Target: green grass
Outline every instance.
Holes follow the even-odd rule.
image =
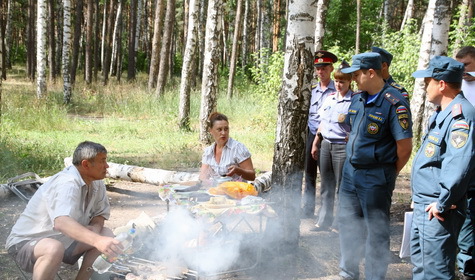
[[[43,176],[52,175],[63,168],[63,158],[70,156],[79,142],[89,140],[101,143],[108,149],[110,162],[173,170],[196,169],[200,166],[201,155],[204,147],[199,141],[199,109],[201,98],[199,90],[194,90],[191,95],[191,131],[179,130],[178,123],[179,79],[173,80],[162,98],[157,98],[154,92],[148,92],[146,88],[147,80],[146,75],[139,75],[137,81],[130,83],[124,82],[120,84],[113,78],[107,87],[97,84],[88,86],[82,82],[80,75],[73,91],[72,105],[63,105],[62,96],[62,85],[59,81],[55,84],[48,84],[48,94],[41,100],[36,99],[35,84],[24,78],[20,67],[15,67],[3,84],[2,93],[0,139],[0,182],[17,175],[31,171]],[[222,80],[223,85],[218,98],[218,110],[230,117],[231,137],[244,143],[251,151],[254,164],[258,171],[271,170],[277,108],[275,103],[257,100],[251,95],[252,87],[248,87],[250,92],[240,90],[231,101],[226,98],[225,79]]]

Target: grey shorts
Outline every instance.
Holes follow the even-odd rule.
[[[36,245],[40,239],[34,239],[21,242],[12,246],[8,249],[8,253],[14,258],[18,265],[21,269],[27,272],[33,272],[34,265],[36,261],[34,254],[34,249]],[[84,254],[82,253],[72,256],[72,254],[77,244],[77,241],[75,241],[65,250],[62,262],[69,264],[75,264],[79,258]]]

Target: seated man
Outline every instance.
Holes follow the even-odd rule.
[[[114,239],[112,231],[104,226],[104,221],[110,216],[110,207],[105,186],[102,180],[106,176],[107,162],[107,152],[104,146],[97,143],[86,141],[79,144],[73,155],[73,164],[50,178],[46,183],[41,186],[31,199],[23,212],[18,219],[6,241],[6,248],[23,270],[33,273],[33,279],[53,279],[62,262],[73,264],[84,254],[83,262],[76,279],[89,279],[92,273],[92,263],[101,252],[113,257],[122,253],[120,242]]]

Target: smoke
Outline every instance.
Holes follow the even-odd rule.
[[[213,275],[228,270],[232,265],[237,263],[240,253],[242,235],[237,232],[229,232],[226,228],[226,223],[214,223],[204,219],[193,217],[189,211],[182,207],[177,207],[172,209],[158,226],[158,230],[155,238],[149,246],[153,249],[152,253],[154,259],[170,264],[170,266],[184,266],[197,271],[206,275]]]

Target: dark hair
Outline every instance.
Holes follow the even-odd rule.
[[[107,154],[107,152],[106,148],[102,145],[94,142],[88,141],[84,141],[78,145],[73,154],[73,158],[72,162],[74,166],[79,166],[83,160],[90,160],[95,158],[99,153],[103,153]]]
[[[372,69],[376,74],[377,76],[382,77],[382,73],[381,69]],[[370,69],[361,69],[364,74],[366,74],[369,70]]]
[[[342,62],[335,72],[334,75],[334,79],[344,80],[351,81],[352,79],[352,73],[345,73],[341,72],[342,69],[350,67],[350,66],[346,61],[342,61]]]
[[[462,82],[445,82],[448,86],[450,88],[453,90],[460,90],[462,85]],[[438,82],[441,80],[433,78],[431,79],[436,80],[434,81]],[[428,77],[430,78],[432,77]]]
[[[208,128],[212,128],[215,122],[218,121],[224,121],[229,122],[227,116],[221,113],[217,112],[213,112],[208,118]]]
[[[456,55],[456,58],[460,59],[466,57],[466,56],[470,56],[475,59],[475,47],[471,46],[465,46],[458,51]]]

